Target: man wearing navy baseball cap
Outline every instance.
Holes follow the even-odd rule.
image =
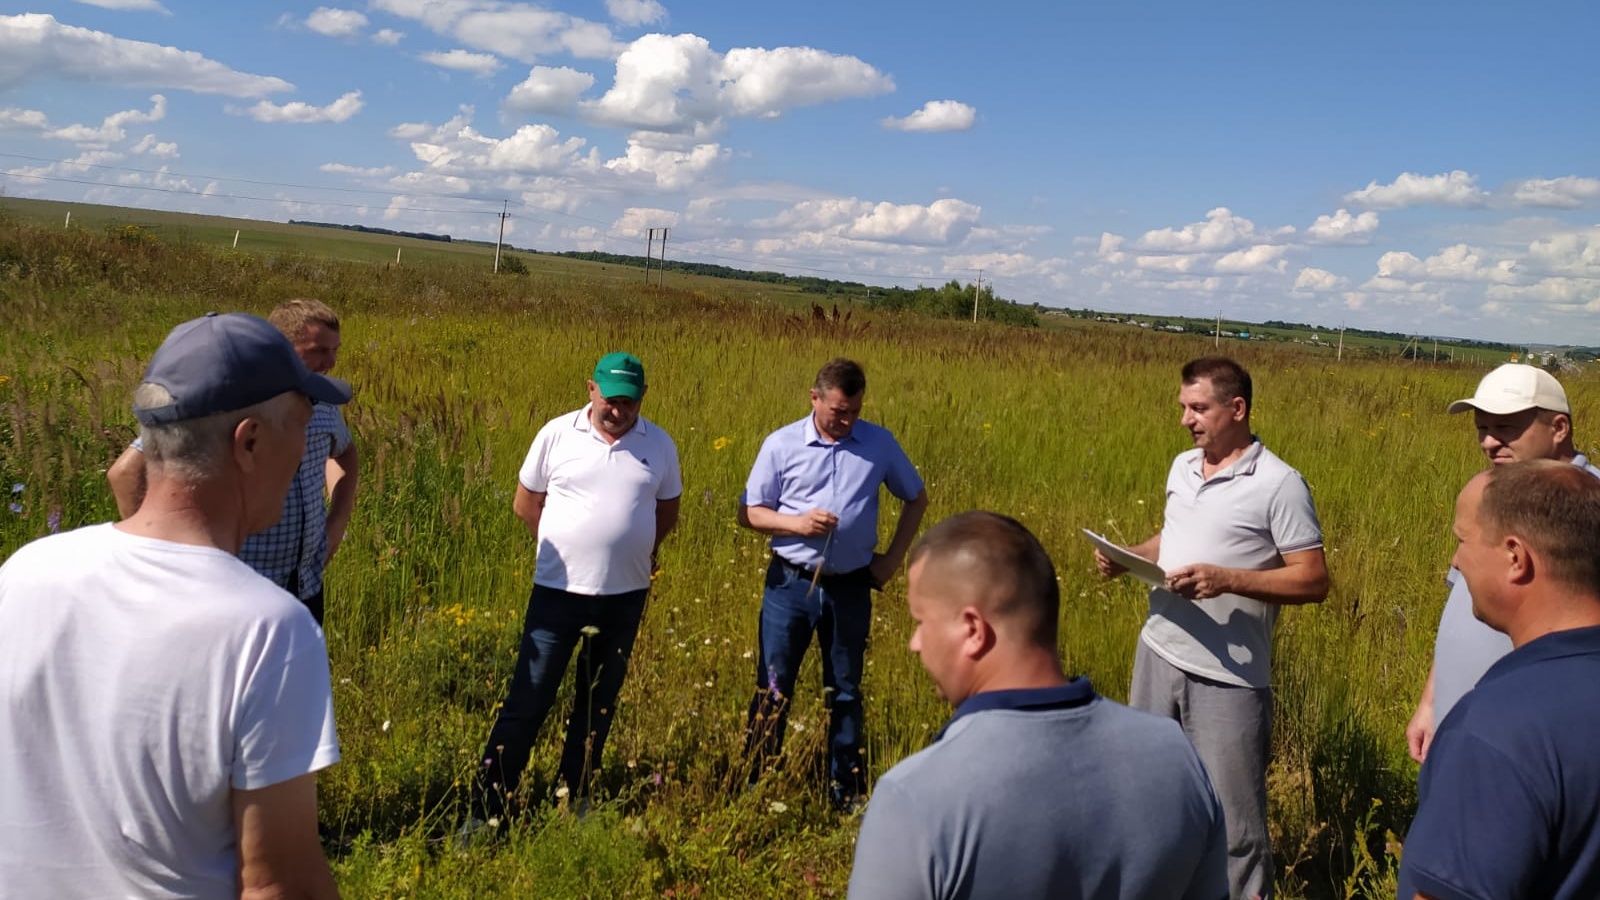
[[[301,458],[313,403],[343,404],[352,396],[347,383],[311,372],[276,327],[252,315],[210,315],[179,325],[156,351],[133,397],[140,424],[149,486],[139,508],[125,520],[42,538],[18,550],[0,569],[0,784],[0,883],[20,897],[236,897],[254,892],[313,897],[338,896],[317,836],[315,772],[339,760],[325,644],[308,609],[235,556],[245,538],[275,522]]]

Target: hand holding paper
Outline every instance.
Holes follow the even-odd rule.
[[[1126,549],[1087,529],[1083,529],[1084,534],[1104,557],[1122,567],[1137,579],[1152,587],[1164,587],[1166,580],[1166,575],[1160,567],[1153,562],[1130,552]]]

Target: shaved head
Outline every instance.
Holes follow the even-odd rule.
[[[1020,639],[1055,651],[1058,637],[1059,589],[1053,564],[1036,538],[1015,519],[991,512],[971,511],[943,520],[924,534],[910,554],[910,565],[921,565],[922,582],[928,586],[927,597],[936,602],[977,608],[986,619]]]

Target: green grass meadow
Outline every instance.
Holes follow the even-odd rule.
[[[21,512],[0,511],[0,557],[44,533],[114,517],[103,471],[135,432],[127,401],[145,360],[173,324],[211,309],[265,312],[290,296],[317,296],[342,313],[344,345],[337,370],[358,391],[346,414],[362,453],[361,491],[348,538],[328,571],[327,633],[344,761],[321,775],[322,818],[338,836],[328,850],[347,897],[843,897],[858,822],[830,811],[815,769],[825,725],[813,652],[781,772],[744,792],[736,764],[754,667],[764,540],[734,523],[738,493],[764,435],[806,413],[806,389],[820,363],[842,354],[862,361],[870,379],[864,416],[894,430],[930,485],[929,522],[974,507],[1014,514],[1050,549],[1061,578],[1064,657],[1111,698],[1124,699],[1146,601],[1134,583],[1098,578],[1081,527],[1137,542],[1158,528],[1169,460],[1190,444],[1178,423],[1177,370],[1186,359],[1214,351],[1210,339],[1081,325],[1025,330],[868,313],[818,321],[754,286],[712,278],[660,289],[529,256],[530,275],[493,277],[481,259],[389,260],[320,257],[314,244],[265,253],[113,228],[46,228],[0,212],[0,484]],[[1334,588],[1326,604],[1285,612],[1277,630],[1271,815],[1283,898],[1393,897],[1392,865],[1415,801],[1415,766],[1405,757],[1403,729],[1426,672],[1444,589],[1453,496],[1480,463],[1470,420],[1443,413],[1488,367],[1330,358],[1285,344],[1223,342],[1256,376],[1255,431],[1309,480],[1322,519]],[[548,722],[526,779],[533,808],[501,841],[459,850],[447,839],[512,663],[532,570],[533,542],[510,508],[516,472],[539,425],[583,403],[585,378],[597,357],[624,348],[644,360],[651,387],[643,412],[677,439],[686,489],[680,526],[666,545],[601,775],[609,801],[583,819],[545,799],[559,753],[563,709]],[[870,761],[875,775],[926,744],[947,715],[907,643],[903,577],[878,598],[866,686]],[[1600,389],[1589,373],[1564,377],[1576,404],[1581,449]]]

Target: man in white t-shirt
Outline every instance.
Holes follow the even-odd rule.
[[[1245,899],[1271,896],[1273,877],[1266,821],[1266,771],[1270,747],[1272,704],[1270,677],[1272,633],[1281,606],[1321,602],[1330,588],[1320,526],[1305,479],[1261,443],[1251,431],[1252,385],[1248,372],[1230,358],[1204,356],[1183,366],[1180,392],[1181,420],[1196,447],[1177,456],[1168,474],[1163,529],[1131,551],[1156,562],[1167,575],[1165,585],[1151,590],[1149,615],[1136,652],[1129,706],[1177,720],[1196,748],[1223,805],[1228,836],[1230,897]],[[1097,566],[1108,577],[1126,571],[1096,551]]]
[[[646,387],[643,365],[632,354],[617,352],[601,357],[587,385],[589,405],[549,421],[537,434],[520,472],[512,508],[537,540],[537,564],[514,675],[481,759],[468,832],[480,822],[498,822],[516,789],[539,731],[552,706],[574,648],[579,650],[575,697],[558,773],[576,802],[587,796],[590,778],[597,771],[650,586],[658,547],[677,522],[682,486],[675,444],[663,430],[639,414]]]
[[[148,488],[138,510],[122,521],[43,538],[15,552],[0,573],[0,898],[338,896],[317,835],[315,772],[339,760],[326,649],[309,610],[235,557],[245,537],[274,523],[301,458],[314,402],[342,404],[351,398],[348,384],[308,371],[287,339],[269,323],[253,316],[212,314],[176,327],[154,355],[133,398],[146,456]]]

